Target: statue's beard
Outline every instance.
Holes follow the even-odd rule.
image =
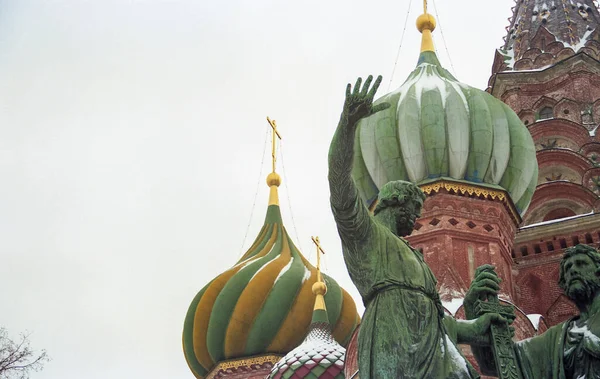
[[[396,231],[398,236],[406,236],[411,234],[413,230],[414,226],[414,219],[410,213],[403,209],[398,209],[396,212]]]
[[[566,292],[567,296],[577,304],[587,304],[591,303],[598,290],[600,289],[600,283],[599,279],[595,278],[592,280],[582,277],[578,277],[579,283],[581,285],[574,286],[573,279],[570,281]]]
[[[376,215],[376,219],[390,229],[391,232],[400,237],[407,236],[411,234],[414,228],[415,222],[415,215],[405,209],[398,207],[392,208],[385,209]]]

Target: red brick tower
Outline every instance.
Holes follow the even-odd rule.
[[[517,233],[512,253],[515,263],[513,267],[513,284],[517,304],[528,314],[541,314],[549,326],[558,323],[574,313],[575,309],[557,287],[558,264],[564,248],[582,243],[598,246],[600,242],[600,139],[600,42],[600,13],[592,0],[582,0],[576,3],[564,0],[552,2],[540,0],[523,0],[515,5],[503,48],[497,50],[488,89],[491,94],[507,103],[527,125],[536,145],[539,174],[538,183],[530,206]]]

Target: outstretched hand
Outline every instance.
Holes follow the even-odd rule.
[[[349,120],[353,123],[357,122],[361,119],[369,116],[390,107],[390,103],[383,103],[373,106],[373,99],[382,80],[382,75],[378,76],[371,89],[369,89],[374,76],[369,75],[361,90],[362,78],[358,78],[353,90],[352,89],[351,84],[348,84],[346,90],[346,97],[344,107],[344,111],[348,116]]]

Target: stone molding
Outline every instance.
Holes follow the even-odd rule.
[[[218,363],[209,373],[206,377],[206,379],[215,379],[233,377],[239,376],[241,374],[248,375],[253,372],[260,373],[265,372],[265,376],[269,373],[271,369],[283,356],[277,355],[262,355],[260,356],[229,360]]]
[[[497,201],[503,204],[511,216],[513,221],[518,225],[521,221],[521,217],[517,211],[512,201],[504,190],[498,189],[492,189],[488,187],[479,186],[469,183],[470,184],[442,180],[420,186],[424,193],[429,196],[439,193],[447,193],[456,195],[489,200],[493,201]]]

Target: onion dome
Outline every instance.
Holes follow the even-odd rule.
[[[533,140],[518,116],[506,104],[483,91],[459,82],[455,77],[442,67],[434,51],[431,33],[435,28],[435,20],[430,14],[423,14],[417,21],[417,27],[423,34],[421,54],[416,68],[400,88],[379,98],[374,104],[386,102],[392,104],[389,108],[360,121],[357,137],[353,176],[363,199],[370,205],[375,201],[380,188],[389,181],[404,180],[422,185],[441,180],[473,183],[477,186],[506,191],[520,214],[524,213],[530,202],[537,182],[537,164]]]
[[[287,233],[281,218],[278,196],[278,187],[281,182],[280,176],[273,171],[266,180],[270,188],[269,204],[263,226],[250,248],[233,267],[216,277],[199,292],[191,303],[185,319],[183,333],[183,350],[189,367],[197,378],[203,378],[220,362],[231,359],[268,354],[284,355],[298,345],[305,336],[311,323],[311,305],[314,300],[311,289],[317,278],[317,271],[298,250]],[[331,278],[324,277],[329,290],[324,298],[327,308],[327,317],[331,322],[334,339],[343,345],[348,341],[359,320],[355,304],[350,295]]]
[[[313,286],[313,292],[316,296],[312,320],[308,334],[302,343],[274,365],[268,379],[302,379],[306,378],[315,379],[323,378],[330,379],[339,379],[344,378],[344,366],[345,348],[335,341],[331,333],[332,329],[328,319],[324,297],[327,291],[327,286],[322,281],[317,281]]]

